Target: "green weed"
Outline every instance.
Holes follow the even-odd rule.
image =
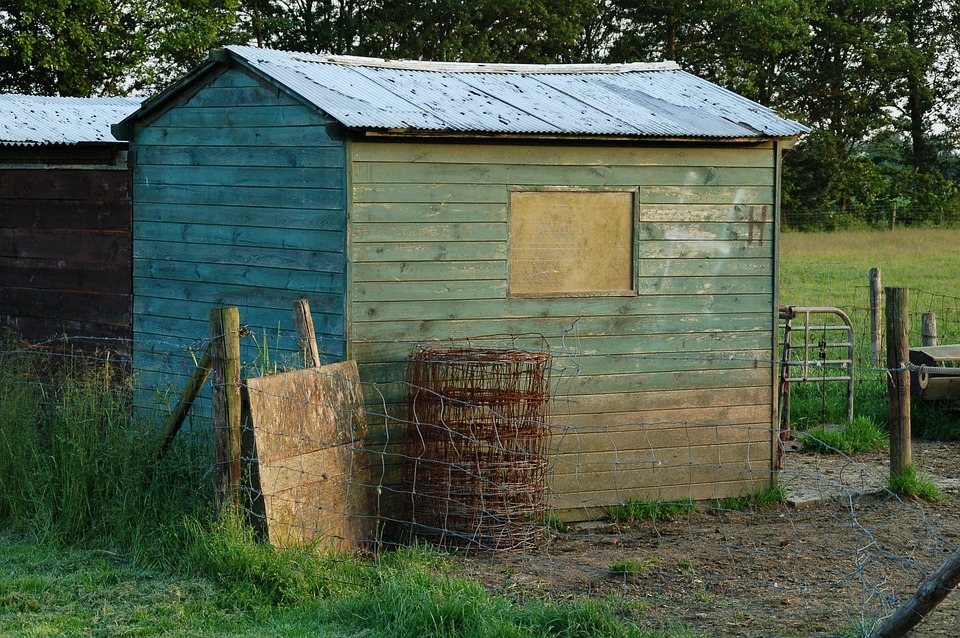
[[[770,507],[782,504],[786,499],[786,488],[777,482],[763,487],[751,494],[739,497],[732,497],[715,501],[714,508],[719,510],[736,511],[745,511],[759,508]]]
[[[625,503],[605,508],[604,517],[611,522],[624,523],[631,523],[643,520],[667,520],[693,511],[696,507],[695,503],[690,499],[669,501],[647,502],[631,499]]]
[[[569,526],[564,521],[554,514],[551,514],[544,517],[544,525],[548,528],[560,533],[564,533],[569,530]]]
[[[816,428],[807,432],[800,433],[798,437],[802,450],[806,452],[828,453],[849,455],[885,449],[889,447],[888,435],[871,418],[864,416],[858,416],[851,422],[844,425],[842,429],[836,429]]]
[[[930,502],[942,502],[944,498],[940,490],[932,479],[918,471],[912,464],[903,472],[891,475],[889,480],[888,489],[897,495],[911,497]]]
[[[656,555],[642,561],[631,559],[622,559],[609,564],[608,569],[611,573],[619,575],[634,576],[660,563],[660,558]]]

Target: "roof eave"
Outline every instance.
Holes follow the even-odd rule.
[[[744,143],[758,143],[776,141],[787,148],[795,144],[801,134],[785,136],[763,135],[732,137],[710,136],[679,136],[625,135],[542,133],[517,133],[478,131],[464,131],[417,129],[381,129],[356,127],[349,130],[363,137],[378,138],[398,138],[407,137],[430,138],[471,138],[520,140],[525,139],[588,141],[668,142],[673,143],[683,142]]]
[[[132,141],[135,124],[151,118],[159,111],[163,110],[169,102],[183,99],[178,97],[182,89],[207,74],[215,67],[228,58],[225,56],[217,55],[221,50],[210,51],[206,60],[178,80],[156,95],[144,101],[139,109],[121,121],[111,126],[111,133],[119,140]]]

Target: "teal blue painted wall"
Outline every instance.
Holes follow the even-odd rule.
[[[134,164],[134,364],[141,389],[137,401],[140,407],[165,407],[175,402],[194,363],[209,337],[209,312],[216,306],[239,306],[241,321],[253,334],[241,340],[247,376],[257,376],[263,366],[265,345],[271,364],[295,360],[297,348],[292,307],[297,299],[309,300],[324,362],[342,360],[345,352],[345,144],[328,133],[329,122],[317,111],[235,68],[220,75],[183,102],[175,104],[156,118],[136,126],[133,144]],[[202,418],[209,409],[202,399],[194,413]]]

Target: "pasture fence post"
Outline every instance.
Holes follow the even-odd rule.
[[[212,308],[210,316],[211,341],[210,345],[213,380],[213,420],[218,505],[222,506],[232,501],[239,506],[240,488],[241,453],[240,331],[239,311],[236,307]]]
[[[871,319],[870,330],[871,339],[870,344],[870,358],[872,366],[879,367],[880,363],[880,348],[882,317],[881,313],[882,297],[882,293],[881,272],[879,268],[871,268],[870,273],[870,315]]]
[[[890,429],[890,476],[900,475],[912,465],[911,434],[910,376],[907,366],[909,355],[909,288],[888,287],[883,290],[886,301],[886,328],[888,396]]]
[[[927,312],[922,314],[921,321],[922,321],[921,346],[925,347],[938,345],[937,328],[937,320],[935,312]]]
[[[294,314],[297,336],[302,364],[307,367],[320,367],[321,363],[309,301],[304,298],[294,303]]]

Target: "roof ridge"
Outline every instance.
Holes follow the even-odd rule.
[[[641,62],[606,64],[534,64],[449,62],[375,58],[358,56],[315,54],[292,52],[287,53],[294,60],[309,63],[322,63],[398,70],[444,72],[504,74],[607,74],[648,71],[680,70],[680,66],[675,62],[669,61],[646,63]]]

